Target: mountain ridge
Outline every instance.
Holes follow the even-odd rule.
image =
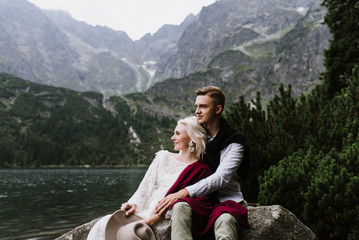
[[[181,26],[165,26],[161,28],[159,34],[135,42],[130,39],[125,32],[112,30],[106,27],[89,25],[83,22],[72,19],[68,13],[62,11],[42,10],[25,0],[0,0],[0,19],[1,39],[0,52],[3,57],[0,60],[0,71],[9,73],[35,82],[49,84],[81,91],[97,91],[108,95],[121,95],[132,92],[143,91],[151,84],[151,74],[146,68],[145,63],[152,61],[151,56],[156,61],[158,57],[154,52],[164,56],[166,50],[170,51],[177,36],[181,34],[176,31],[182,31],[194,16],[189,16]],[[146,58],[146,54],[142,56],[142,52],[150,52],[150,57]],[[162,43],[161,51],[158,51],[158,42]],[[165,38],[165,34],[173,36],[176,32],[175,36]],[[169,47],[163,47],[166,43]]]
[[[296,8],[300,6],[309,9],[309,7],[314,1],[285,1],[275,0],[263,2],[259,1],[235,0],[222,0],[203,8],[200,13],[198,21],[191,25],[183,34],[179,43],[179,49],[177,53],[168,64],[163,71],[161,79],[172,78],[179,78],[192,73],[200,71],[205,65],[208,59],[217,55],[227,47],[233,47],[247,41],[251,40],[248,35],[241,34],[240,30],[244,28],[256,33],[256,35],[252,35],[252,39],[269,35],[277,32],[290,25],[294,25],[303,15],[298,12]],[[184,64],[183,58],[188,59]],[[207,42],[202,40],[207,38]]]
[[[316,83],[318,72],[322,70],[322,52],[328,44],[329,34],[325,26],[319,26],[321,33],[314,36],[312,29],[307,28],[307,32],[300,33],[304,40],[299,44],[296,38],[286,37],[309,12],[321,9],[319,0],[284,1],[280,0],[272,0],[258,5],[258,1],[238,0],[220,0],[204,8],[197,16],[190,15],[179,25],[164,25],[154,35],[148,34],[133,42],[124,32],[100,26],[94,26],[72,19],[68,13],[40,9],[25,0],[0,0],[2,7],[0,29],[2,29],[0,51],[0,70],[35,82],[69,88],[79,91],[98,91],[106,96],[121,95],[137,92],[144,92],[157,83],[171,79],[178,79],[200,75],[208,69],[218,69],[221,74],[212,77],[211,83],[222,86],[229,91],[230,101],[234,101],[239,94],[230,89],[235,87],[249,99],[253,98],[257,90],[264,90],[268,96],[272,96],[274,91],[271,86],[277,87],[279,83],[292,84],[296,94],[307,90]],[[300,59],[300,48],[291,47],[290,45],[303,45],[306,50],[304,61],[293,64],[292,60]],[[236,54],[236,63],[226,58],[232,58],[237,50],[245,55]],[[19,12],[24,16],[17,20]],[[279,47],[287,50],[279,53]],[[319,15],[325,14],[322,10],[318,10]],[[293,68],[294,65],[303,67]],[[12,16],[7,16],[11,12]]]
[[[326,11],[318,2],[306,14],[297,24],[284,32],[282,37],[278,39],[271,39],[261,42],[255,42],[251,45],[244,46],[245,51],[235,48],[224,51],[215,57],[200,71],[196,73],[190,74],[182,78],[175,78],[167,79],[157,84],[150,88],[144,93],[148,98],[160,105],[165,106],[169,104],[175,110],[171,111],[163,111],[173,116],[179,115],[180,110],[191,109],[191,105],[194,101],[194,92],[196,88],[208,85],[216,85],[222,88],[225,92],[228,105],[237,101],[240,96],[244,96],[246,101],[250,101],[256,97],[257,92],[260,92],[264,103],[278,93],[278,89],[281,84],[285,86],[291,85],[293,96],[297,96],[308,91],[316,85],[320,83],[319,79],[321,74],[324,70],[323,63],[323,50],[329,46],[330,32],[326,25],[322,25],[323,17]],[[148,109],[149,114],[152,110],[158,114],[158,111],[145,104],[141,106]],[[186,114],[193,113],[187,110]]]

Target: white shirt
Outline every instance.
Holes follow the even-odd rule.
[[[244,146],[240,144],[236,143],[231,143],[220,152],[220,163],[215,173],[204,179],[186,188],[189,193],[191,198],[193,198],[205,196],[219,189],[217,197],[221,203],[227,200],[232,200],[236,202],[240,202],[244,199],[239,185],[237,170],[243,158],[244,150]]]

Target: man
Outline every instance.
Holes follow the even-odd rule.
[[[216,240],[223,239],[230,239],[237,240],[238,236],[239,221],[245,226],[249,227],[246,217],[247,209],[242,206],[246,204],[241,191],[239,181],[239,177],[245,177],[248,167],[248,156],[249,152],[244,135],[232,128],[221,116],[225,103],[225,96],[222,90],[217,87],[210,86],[196,90],[196,114],[198,122],[206,128],[209,140],[207,146],[204,160],[211,168],[214,173],[210,176],[193,185],[187,187],[176,193],[169,195],[160,201],[158,205],[155,213],[161,214],[177,200],[185,197],[196,198],[208,195],[216,191],[218,200],[225,205],[225,213],[215,216],[214,223],[214,232]],[[171,240],[179,239],[183,240],[192,239],[192,208],[187,202],[177,202],[173,207]],[[245,213],[244,221],[241,221],[240,217],[235,218],[237,209],[243,210]],[[228,202],[238,204],[232,207],[233,213],[226,204]]]

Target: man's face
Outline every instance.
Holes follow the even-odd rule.
[[[211,123],[216,117],[220,112],[220,110],[218,113],[218,106],[215,106],[213,99],[207,95],[198,95],[195,102],[196,109],[195,113],[197,117],[197,119],[200,124],[207,125]]]

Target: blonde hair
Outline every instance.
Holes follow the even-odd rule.
[[[186,129],[186,131],[190,138],[194,144],[194,149],[195,147],[194,153],[196,157],[197,158],[201,158],[205,152],[206,145],[207,141],[207,135],[206,131],[198,122],[196,117],[194,116],[190,116],[192,117],[187,117],[178,121],[177,124],[184,124]]]

